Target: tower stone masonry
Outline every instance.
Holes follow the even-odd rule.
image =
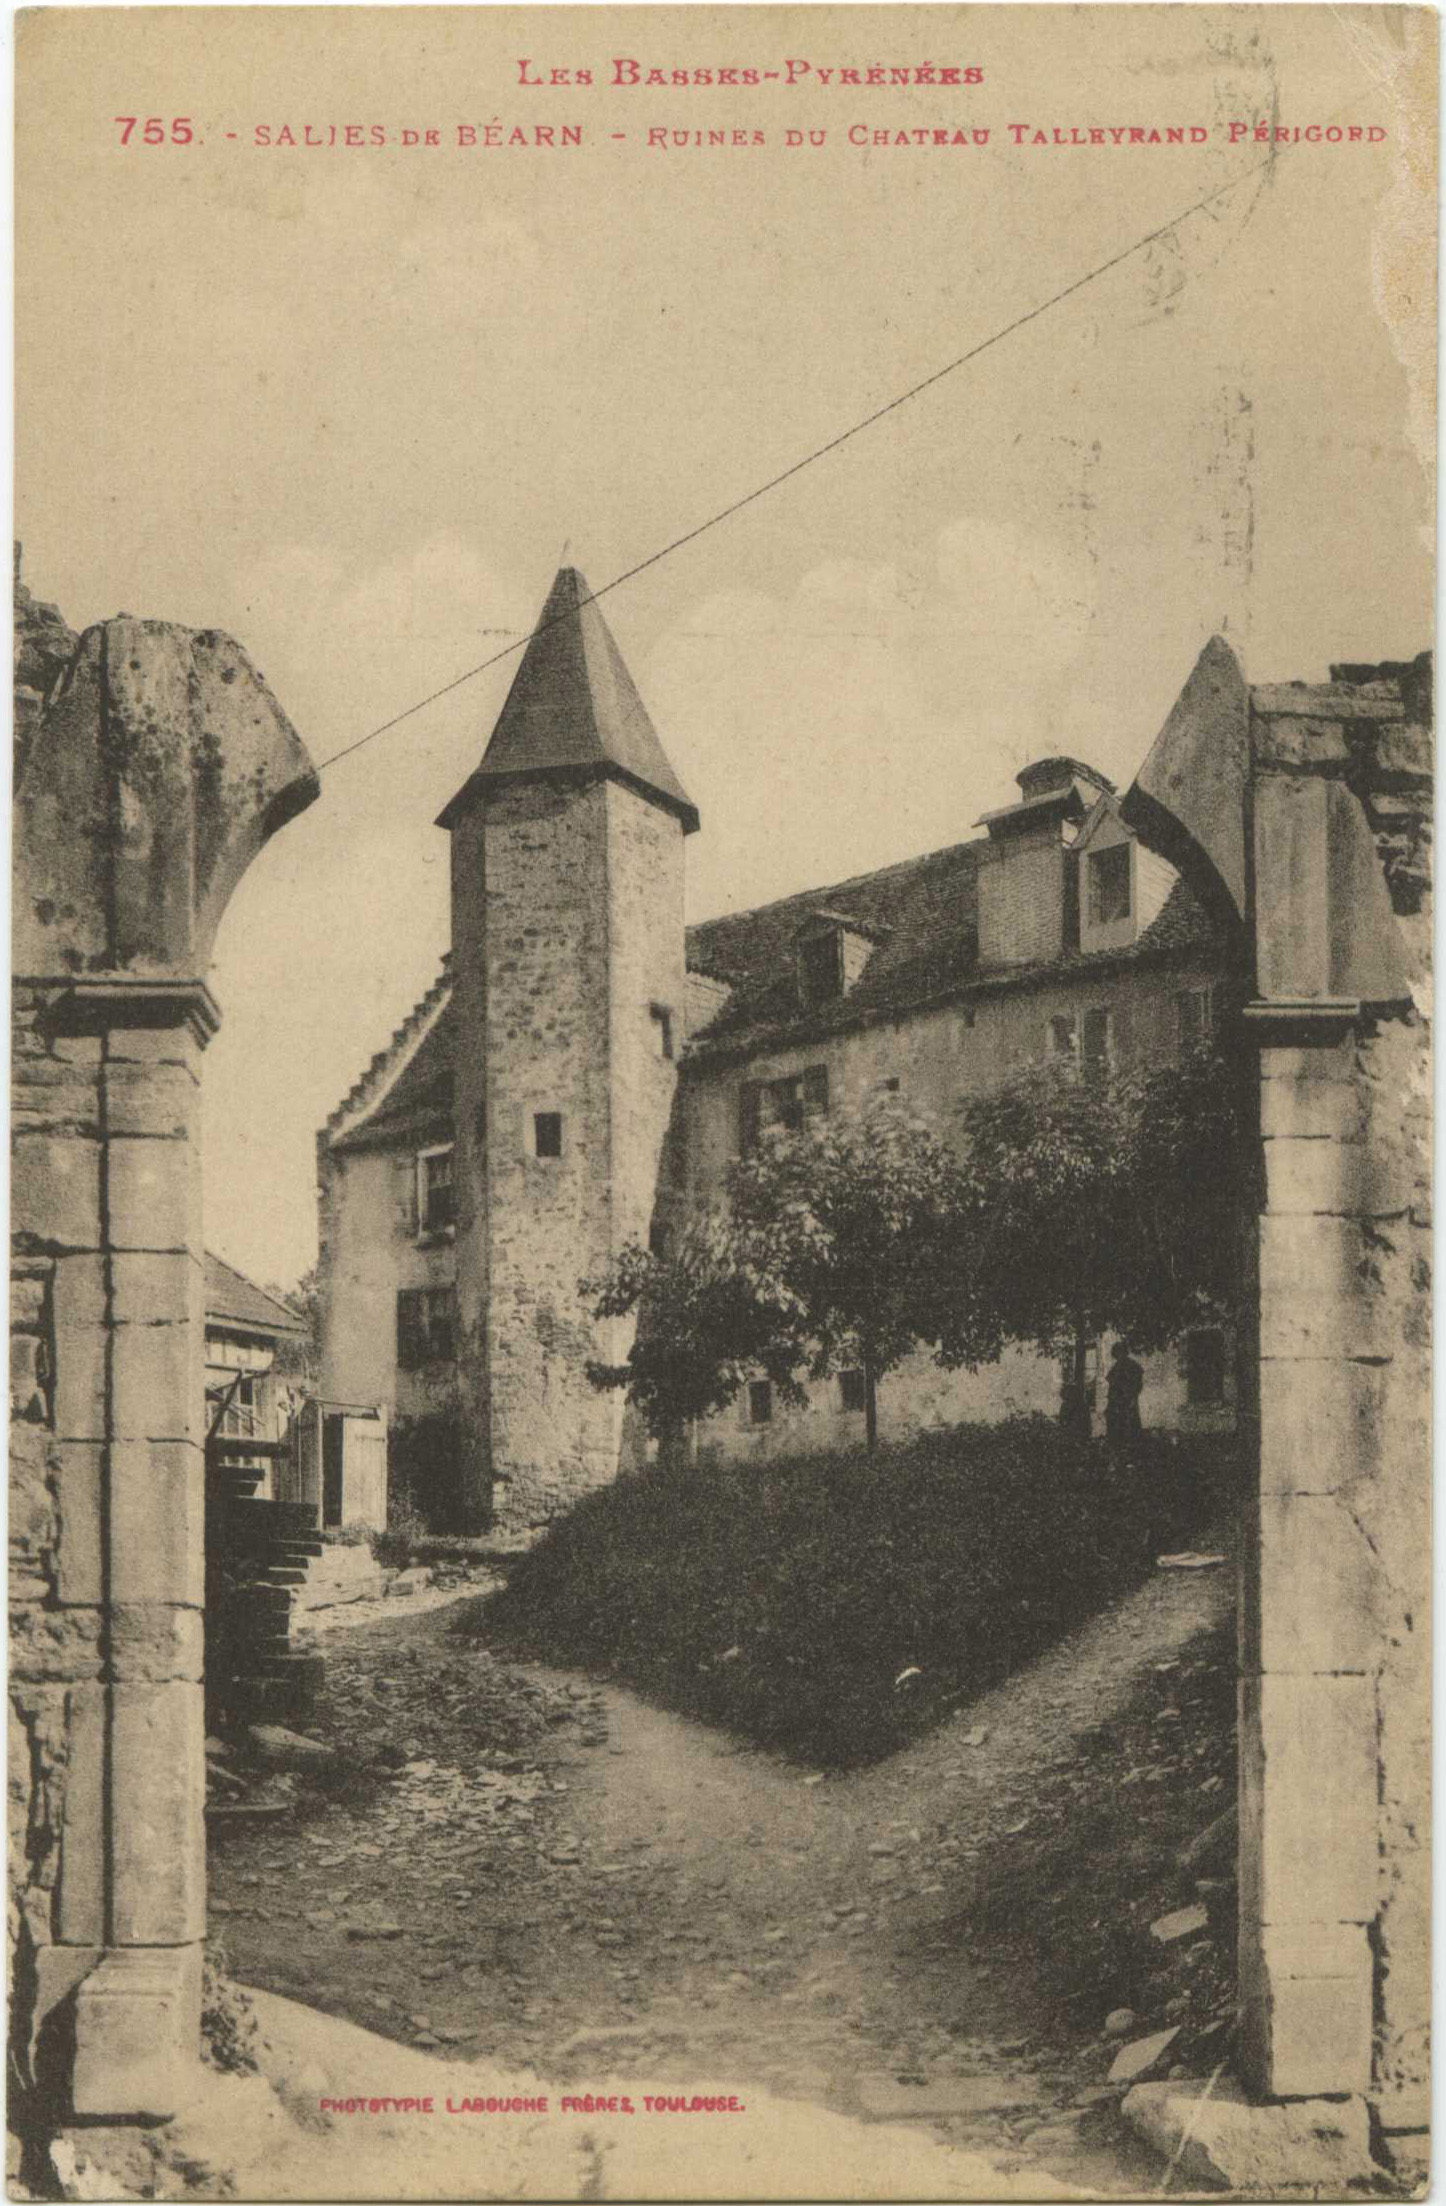
[[[626,1356],[623,1328],[611,1343],[591,1318],[579,1289],[632,1237],[647,1240],[672,1106],[684,1003],[683,843],[699,818],[672,770],[601,613],[576,569],[559,572],[479,768],[440,816],[452,839],[453,982],[462,1046],[455,1064],[456,1264],[460,1379],[473,1446],[469,1514],[518,1531],[534,1527],[616,1475],[626,1444],[623,1398],[593,1388],[588,1361]]]

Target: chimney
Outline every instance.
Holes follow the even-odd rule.
[[[1088,765],[1067,756],[1050,756],[1027,765],[1016,778],[1022,794],[1018,804],[987,815],[976,824],[986,827],[989,840],[979,851],[977,881],[980,966],[1022,965],[1050,961],[1078,942],[1078,915],[1073,872],[1066,858],[1081,821],[1103,793],[1113,794],[1113,784]]]

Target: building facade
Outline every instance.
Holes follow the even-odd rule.
[[[586,1366],[625,1358],[626,1332],[592,1321],[580,1289],[632,1237],[661,1248],[686,1214],[717,1199],[731,1161],[767,1128],[895,1095],[951,1133],[968,1099],[1039,1059],[1066,1057],[1091,1072],[1176,1059],[1207,1037],[1230,984],[1222,936],[1182,881],[1128,830],[1106,777],[1071,756],[1042,757],[1019,774],[1019,802],[977,822],[974,837],[877,872],[687,929],[683,920],[684,840],[699,826],[601,614],[575,569],[558,576],[479,768],[440,817],[452,840],[453,943],[437,981],[318,1135],[324,1396],[383,1404],[399,1428],[450,1418],[465,1437],[467,1521],[530,1529],[648,1455],[649,1443],[620,1395],[594,1389]],[[878,1423],[886,1440],[955,1421],[1060,1410],[1063,1375],[1057,1361],[1019,1348],[977,1372],[943,1372],[922,1352],[881,1384]],[[690,1437],[698,1459],[831,1447],[863,1436],[862,1374],[845,1371],[811,1387],[806,1409],[785,1405],[761,1378]],[[1146,1362],[1145,1424],[1180,1431],[1229,1431],[1235,1420],[1233,1356],[1223,1331],[1207,1325]],[[1107,1342],[1087,1347],[1085,1383],[1101,1424]]]

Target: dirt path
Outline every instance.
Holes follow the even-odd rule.
[[[969,1921],[974,1882],[999,1844],[1047,1847],[1069,1813],[1069,1768],[1140,1682],[1222,1618],[1230,1597],[1226,1571],[1156,1574],[1137,1592],[920,1742],[871,1770],[820,1778],[647,1705],[623,1689],[527,1667],[540,1733],[514,1754],[478,1756],[465,1724],[502,1672],[476,1643],[457,1639],[446,1611],[375,1622],[327,1638],[335,1725],[356,1745],[358,1723],[373,1722],[411,1762],[384,1785],[262,1830],[228,1833],[215,1849],[212,1908],[235,1974],[450,2057],[477,2055],[586,2089],[608,2074],[732,2089],[755,2084],[845,2110],[883,2113],[903,2102],[949,2115],[951,2136],[1110,2189],[1142,2180],[1095,2117],[1078,2069],[1063,2058],[1050,1994],[1008,1969]]]

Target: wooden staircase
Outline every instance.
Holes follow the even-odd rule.
[[[287,1455],[289,1444],[213,1434],[208,1437],[206,1455],[206,1615],[205,1686],[208,1729],[259,1721],[298,1722],[310,1714],[323,1677],[323,1658],[292,1647],[291,1627],[294,1592],[305,1583],[309,1561],[323,1552],[314,1505],[255,1498],[263,1474],[253,1459]]]

